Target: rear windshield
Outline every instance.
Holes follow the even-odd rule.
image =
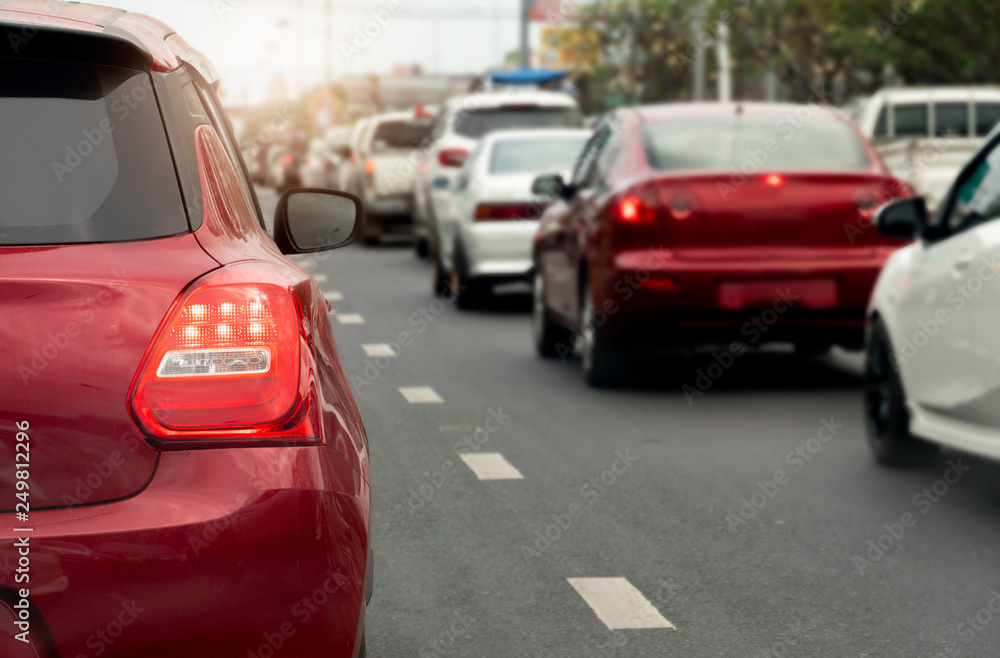
[[[457,134],[474,138],[480,138],[491,132],[501,130],[547,128],[583,128],[583,119],[578,109],[574,107],[551,108],[543,107],[502,107],[488,110],[478,110],[459,113],[455,121],[454,130]]]
[[[572,169],[587,139],[586,135],[576,138],[540,139],[535,140],[521,139],[500,141],[495,144],[491,155],[490,172],[496,174],[568,171]]]
[[[404,121],[383,121],[377,125],[371,139],[372,151],[379,151],[393,149],[404,149],[417,148],[424,142],[431,132],[432,121],[428,119],[416,120]]]
[[[683,119],[646,124],[643,129],[646,152],[650,165],[657,170],[710,171],[742,170],[752,166],[757,170],[794,171],[867,170],[872,165],[860,139],[849,125],[836,120],[816,119],[792,122],[772,117],[727,116],[720,117]]]
[[[126,241],[168,236],[189,230],[164,129],[148,74],[129,70],[83,64],[0,59],[0,144],[0,233],[4,233],[3,244],[38,245]]]

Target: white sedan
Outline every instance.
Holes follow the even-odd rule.
[[[432,259],[431,267],[436,293],[455,294],[459,308],[478,306],[489,299],[495,285],[515,281],[525,281],[532,265],[532,245],[541,214],[552,199],[532,192],[534,179],[542,174],[566,172],[572,169],[580,152],[592,133],[586,130],[569,129],[549,130],[534,129],[521,131],[501,131],[488,134],[469,156],[455,182],[450,209],[439,223],[440,259]]]
[[[892,255],[882,271],[870,304],[866,393],[866,411],[869,441],[877,461],[884,464],[903,464],[934,452],[937,444],[1000,460],[1000,238],[1000,131],[995,130],[972,161],[966,166],[932,218],[927,217],[925,200],[918,198],[895,201],[880,209],[875,219],[879,229],[889,235],[917,240]]]

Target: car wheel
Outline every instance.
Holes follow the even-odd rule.
[[[545,299],[544,276],[540,267],[536,267],[533,277],[532,295],[533,293],[532,324],[533,335],[536,351],[542,358],[555,358],[572,351],[571,332],[564,327],[555,323],[549,315]]]
[[[912,436],[909,430],[909,417],[901,381],[892,362],[892,350],[887,331],[881,322],[875,321],[866,360],[865,375],[865,425],[868,442],[876,462],[886,466],[899,466],[927,460],[937,452],[937,447]]]
[[[470,275],[464,250],[460,244],[456,244],[454,251],[453,266],[450,275],[449,286],[459,309],[467,310],[481,306],[487,301],[491,291],[487,282]]]
[[[624,383],[630,371],[629,359],[626,350],[612,338],[597,324],[592,292],[589,285],[585,285],[583,291],[583,307],[581,331],[581,357],[585,379],[591,387],[599,388],[614,387]]]
[[[372,222],[370,217],[365,223],[362,235],[362,243],[366,246],[376,246],[380,244],[381,240],[381,228],[377,222],[373,221]]]
[[[434,296],[445,297],[450,297],[452,293],[450,286],[450,279],[449,274],[441,262],[440,253],[440,249],[436,241],[431,244],[430,263],[430,268],[433,292]]]
[[[418,258],[427,258],[429,253],[428,239],[421,237],[415,238],[414,245],[415,253]]]

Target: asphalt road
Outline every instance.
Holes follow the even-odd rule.
[[[714,362],[709,357],[654,364],[644,382],[627,391],[588,390],[576,362],[542,361],[532,352],[527,300],[512,297],[494,311],[463,312],[433,300],[427,266],[406,246],[350,247],[320,259],[299,258],[332,296],[334,334],[369,434],[373,464],[375,591],[368,613],[368,645],[371,656],[557,656],[1000,656],[1000,466],[949,452],[927,466],[891,471],[875,466],[862,437],[860,356],[840,353],[811,358],[779,353],[743,355],[691,404],[681,390]],[[480,480],[458,453],[499,453],[522,479]],[[430,404],[410,403],[399,390],[405,387],[429,387],[442,401]],[[368,357],[362,346],[399,343],[401,332],[409,333],[392,358]],[[617,587],[587,601],[578,590]],[[270,213],[274,195],[264,192],[261,205]]]

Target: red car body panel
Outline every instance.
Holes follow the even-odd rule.
[[[202,220],[193,231],[170,237],[129,242],[56,246],[0,246],[0,339],[11,361],[0,373],[0,450],[15,464],[15,436],[25,422],[31,439],[30,582],[18,572],[17,528],[13,466],[0,473],[0,576],[0,609],[15,619],[20,589],[30,587],[31,645],[0,634],[0,655],[142,657],[356,656],[361,648],[366,604],[372,589],[370,476],[367,437],[337,353],[324,297],[314,278],[282,255],[265,232],[215,128],[203,124],[194,130],[201,199],[187,199],[189,214]],[[257,271],[263,284],[278,268],[298,306],[321,432],[310,440],[241,448],[239,440],[173,451],[145,436],[130,414],[130,393],[163,323],[194,283],[212,271]],[[106,29],[91,25],[114,12],[105,8],[57,3],[47,13],[41,3],[16,0],[0,9],[0,21],[44,25],[92,32]],[[163,39],[170,37],[175,49],[187,46],[157,21],[130,14],[113,22],[132,33],[153,52],[152,71],[171,71],[181,65]]]
[[[648,122],[739,113],[781,117],[795,110],[796,106],[745,105],[738,110],[726,105],[679,104],[621,111],[617,116],[620,138],[619,151],[600,191],[585,189],[569,200],[554,204],[544,213],[536,240],[536,265],[543,273],[549,315],[574,330],[581,326],[583,282],[589,283],[596,309],[604,309],[601,328],[610,335],[662,342],[696,343],[717,338],[705,329],[739,330],[754,313],[773,304],[777,289],[798,286],[804,292],[779,323],[784,331],[773,331],[767,338],[787,340],[798,338],[852,342],[861,339],[867,302],[885,258],[901,244],[881,235],[859,207],[912,193],[889,174],[868,141],[852,126],[872,166],[865,172],[772,172],[765,168],[741,179],[730,172],[656,171],[649,164],[640,130]],[[614,220],[617,204],[629,197],[648,201],[662,211],[654,221],[629,223]],[[815,107],[816,120],[851,122],[838,111]],[[759,284],[774,285],[768,300],[758,298]],[[677,202],[683,213],[662,210]],[[829,287],[833,286],[835,301],[831,305]]]

